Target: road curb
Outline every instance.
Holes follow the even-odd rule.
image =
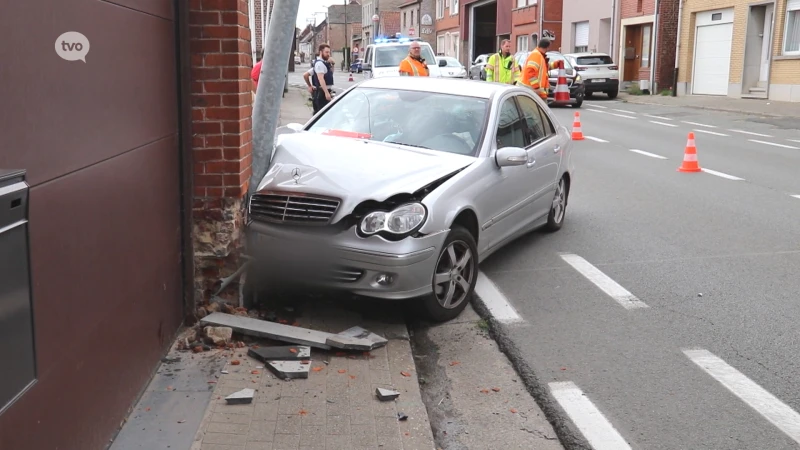
[[[675,107],[683,107],[695,109],[733,113],[743,113],[743,111],[739,109],[731,108],[716,107],[692,105],[672,105],[654,102],[638,101],[632,101],[625,99],[619,99],[620,102],[624,103],[648,105],[654,106]],[[748,115],[773,118],[786,118],[794,116],[779,114],[774,114],[759,112],[755,113],[749,112]]]
[[[508,326],[494,319],[478,294],[474,292],[471,304],[478,315],[489,324],[489,334],[496,342],[500,350],[508,359],[522,381],[527,391],[533,398],[542,411],[558,437],[561,444],[567,450],[593,450],[592,446],[585,440],[580,432],[558,407],[555,398],[551,396],[548,388],[539,378],[534,369],[525,361],[519,348],[508,335]]]

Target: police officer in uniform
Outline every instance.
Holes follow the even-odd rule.
[[[312,68],[304,74],[304,79],[312,96],[312,100],[313,110],[315,114],[327,105],[332,100],[330,89],[334,85],[333,68],[333,64],[329,61],[330,57],[330,46],[326,44],[320,44],[318,56],[314,63]]]

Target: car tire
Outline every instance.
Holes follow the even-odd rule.
[[[444,322],[457,318],[470,302],[477,282],[478,272],[477,246],[471,233],[461,226],[455,225],[450,231],[438,256],[431,282],[434,291],[422,299],[421,306],[427,318],[436,322]],[[451,254],[455,254],[455,263],[452,259]],[[455,269],[459,264],[463,266],[459,269]],[[468,260],[463,259],[468,254]]]
[[[545,227],[545,230],[549,232],[554,232],[559,230],[562,228],[566,215],[566,210],[568,202],[569,188],[565,177],[562,177],[557,184],[556,191],[554,195],[554,199],[550,209]]]
[[[593,96],[594,92],[586,92],[585,94],[585,98],[587,99],[591,99]]]
[[[613,99],[617,98],[618,94],[618,90],[613,90],[615,91],[611,91],[607,92],[607,95],[609,99]]]
[[[575,108],[581,108],[582,105],[584,100],[583,98],[579,98],[581,99],[577,99],[576,103],[574,105]]]

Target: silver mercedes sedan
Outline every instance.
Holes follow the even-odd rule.
[[[570,135],[541,100],[525,88],[486,82],[413,77],[391,77],[366,80],[345,91],[304,125],[291,124],[278,130],[269,170],[248,201],[248,252],[272,282],[291,282],[344,290],[360,296],[387,299],[417,299],[431,320],[444,321],[457,317],[468,303],[476,285],[479,262],[514,239],[539,227],[554,232],[563,226],[573,175]]]

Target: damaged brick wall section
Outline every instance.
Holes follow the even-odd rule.
[[[195,299],[198,304],[207,303],[220,278],[231,274],[239,267],[245,213],[243,200],[248,188],[252,159],[252,83],[250,76],[252,64],[247,0],[190,0],[192,123],[194,170],[193,234],[195,267]],[[238,286],[233,282],[224,295],[230,298],[238,296]]]

